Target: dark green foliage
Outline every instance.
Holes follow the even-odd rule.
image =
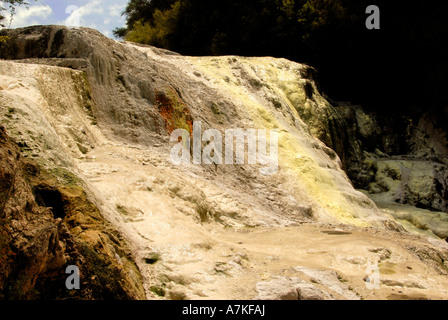
[[[400,0],[391,1],[379,0],[258,0],[235,1],[225,0],[216,1],[202,0],[131,0],[126,9],[127,27],[116,30],[116,34],[130,40],[154,45],[188,55],[219,55],[232,54],[250,56],[267,56],[282,57],[314,66],[318,69],[321,88],[333,100],[348,100],[378,109],[403,112],[418,108],[437,108],[448,106],[448,3],[434,0],[411,3]],[[381,30],[368,30],[365,26],[367,5],[376,4],[381,10]]]

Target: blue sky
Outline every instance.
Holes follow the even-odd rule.
[[[54,24],[72,26],[80,26],[93,28],[98,30],[108,37],[113,37],[112,30],[125,25],[125,17],[120,16],[127,4],[128,0],[34,0],[29,0],[30,7],[21,6],[16,9],[16,14],[11,25],[12,28],[20,27],[39,24]]]

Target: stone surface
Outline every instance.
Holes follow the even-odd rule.
[[[0,163],[1,187],[0,228],[2,235],[0,246],[0,297],[10,299],[105,299],[109,298],[126,299],[141,299],[144,295],[139,272],[126,248],[127,244],[123,238],[113,236],[118,232],[104,221],[95,205],[90,201],[82,187],[58,182],[57,177],[41,169],[34,161],[22,158],[19,148],[14,141],[9,138],[4,128],[0,126]],[[83,282],[81,290],[71,291],[67,290],[64,285],[67,275],[64,270],[70,265],[78,265]]]
[[[345,283],[343,278],[334,271],[326,270],[318,270],[300,266],[294,268],[296,271],[301,272],[310,277],[311,282],[320,284],[343,297],[348,300],[358,300],[360,299],[359,295],[355,292]]]
[[[203,130],[211,127],[222,131],[230,127],[279,129],[280,133],[280,173],[271,179],[275,187],[266,187],[267,183],[259,178],[258,166],[231,167],[223,166],[213,175],[231,190],[237,183],[241,186],[237,193],[248,195],[260,204],[250,206],[266,218],[274,214],[285,221],[300,217],[313,217],[322,220],[347,222],[359,225],[381,225],[385,219],[368,198],[353,189],[336,153],[313,135],[325,142],[332,137],[327,122],[336,116],[334,109],[319,93],[312,79],[313,68],[281,59],[225,57],[207,58],[182,57],[156,48],[116,42],[103,36],[97,31],[82,28],[75,30],[62,27],[38,26],[1,32],[11,37],[0,52],[0,58],[17,59],[31,66],[22,68],[12,64],[4,64],[5,88],[17,85],[9,82],[8,74],[23,75],[25,88],[36,86],[50,112],[36,119],[30,111],[17,106],[18,112],[26,113],[17,124],[13,116],[10,127],[25,121],[28,127],[36,121],[57,124],[54,134],[65,137],[64,146],[55,146],[62,141],[56,137],[49,137],[45,143],[58,151],[40,150],[52,154],[42,157],[68,166],[72,156],[81,156],[98,147],[99,143],[110,139],[143,147],[158,145],[168,147],[169,129],[160,108],[161,96],[177,97],[177,102],[186,106],[193,120],[204,122]],[[233,215],[232,206],[227,209],[223,208],[214,214],[222,216]],[[31,148],[36,149],[36,143],[26,133],[22,137]],[[67,87],[63,95],[53,93],[56,84]],[[18,83],[18,88],[8,93],[18,101],[17,93],[25,89]],[[41,66],[35,63],[73,68],[79,71]],[[67,86],[72,86],[81,91],[81,97]],[[71,152],[69,157],[64,151],[68,146]],[[34,132],[33,136],[42,135],[42,132]],[[97,123],[99,127],[92,127],[90,123]],[[72,104],[80,107],[73,109]]]
[[[0,32],[11,37],[1,48],[0,78],[0,116],[8,134],[17,144],[17,154],[33,164],[29,180],[20,182],[35,191],[9,197],[8,214],[18,216],[28,213],[25,202],[35,203],[50,219],[38,223],[64,232],[74,243],[59,246],[55,230],[38,240],[51,244],[51,258],[42,248],[40,263],[25,262],[35,275],[47,268],[60,272],[65,263],[58,258],[69,248],[79,248],[78,253],[69,252],[68,257],[77,257],[89,276],[85,286],[94,293],[83,298],[106,297],[164,299],[251,299],[257,295],[257,284],[284,277],[275,286],[281,289],[272,297],[302,299],[375,299],[374,292],[366,290],[363,279],[369,258],[384,259],[380,269],[390,273],[386,280],[401,281],[399,276],[407,276],[409,263],[424,288],[425,297],[446,297],[446,250],[439,242],[407,233],[386,209],[380,210],[368,196],[356,190],[346,173],[357,183],[368,186],[373,183],[371,190],[384,195],[377,174],[382,163],[398,160],[390,150],[401,150],[399,140],[393,139],[384,148],[375,143],[365,145],[372,137],[387,136],[378,125],[379,120],[359,112],[344,116],[342,109],[334,107],[320,94],[313,79],[314,68],[282,59],[232,57],[186,57],[152,47],[114,41],[93,30],[83,28],[73,29],[56,26],[37,26]],[[192,120],[202,122],[202,129],[262,128],[279,130],[279,171],[273,176],[261,176],[258,165],[224,166],[191,165],[177,166],[170,162],[170,131],[176,126],[188,129]],[[6,182],[13,176],[13,159],[4,169]],[[391,287],[384,286],[379,294],[383,299],[392,296]],[[21,252],[34,243],[24,236],[20,243]],[[0,189],[0,196],[8,194],[11,183],[3,183]],[[58,297],[58,281],[47,294]],[[401,198],[408,202],[414,192],[407,192]],[[388,248],[382,252],[369,252],[369,248]],[[396,178],[403,173],[384,169]],[[30,223],[30,238],[38,230]],[[101,286],[112,276],[112,285]],[[349,123],[357,133],[353,138]],[[410,211],[402,203],[399,210]],[[425,140],[414,140],[422,147]],[[48,203],[48,196],[59,201]],[[300,271],[293,269],[302,264]]]
[[[333,297],[328,293],[305,281],[298,278],[284,277],[274,277],[273,279],[267,282],[259,282],[256,287],[258,294],[255,300],[329,300]]]
[[[335,109],[341,121],[350,125],[346,125],[343,137],[346,141],[345,146],[338,154],[346,160],[345,165],[346,171],[357,188],[364,189],[373,195],[373,199],[378,202],[394,202],[416,206],[420,208],[437,211],[448,212],[448,195],[447,189],[448,173],[447,169],[448,149],[448,142],[446,133],[441,127],[439,119],[426,114],[417,119],[404,115],[382,115],[365,111],[359,106],[343,104]]]

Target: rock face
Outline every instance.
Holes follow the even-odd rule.
[[[297,278],[277,277],[268,282],[261,282],[257,284],[258,296],[254,299],[259,300],[329,300],[332,298],[329,294],[313,285]]]
[[[343,278],[338,275],[335,271],[319,270],[303,267],[295,267],[295,271],[302,273],[310,278],[307,279],[309,281],[295,277],[275,277],[268,282],[261,282],[257,283],[257,288],[258,296],[254,299],[265,300],[333,300],[337,299],[352,300],[360,300],[359,296],[345,283]]]
[[[368,190],[372,194],[379,194],[384,193],[387,198],[398,203],[404,203],[426,209],[448,212],[447,177],[448,142],[445,131],[436,128],[437,121],[434,116],[426,115],[416,119],[409,116],[392,116],[375,114],[371,112],[367,112],[358,106],[345,105],[335,109],[346,123],[353,124],[347,126],[346,136],[351,142],[352,147],[345,149],[347,161],[347,171],[350,177],[357,187]]]
[[[307,123],[313,135],[335,151],[341,159],[343,168],[356,188],[367,190],[375,201],[406,204],[434,211],[448,212],[447,168],[448,150],[448,141],[445,126],[433,115],[426,114],[420,116],[384,114],[366,111],[360,106],[339,102],[325,108],[324,112],[316,114],[307,113],[302,110],[301,119]]]
[[[57,177],[41,169],[34,161],[22,158],[19,148],[6,134],[4,127],[0,127],[0,167],[1,183],[0,187],[1,211],[0,231],[2,235],[0,245],[1,254],[0,287],[0,297],[7,299],[97,299],[117,298],[122,299],[137,299],[145,297],[138,271],[126,246],[125,240],[119,237],[113,227],[107,225],[94,204],[88,198],[80,185],[63,184],[57,181]],[[80,270],[80,275],[85,279],[90,279],[87,287],[85,280],[81,285],[81,289],[72,291],[64,290],[66,278],[65,269],[71,265],[76,265]],[[116,257],[121,257],[119,264]]]
[[[369,140],[376,124],[361,123],[348,127],[354,113],[333,107],[318,92],[311,67],[282,59],[233,57],[186,57],[152,47],[114,41],[91,29],[53,26],[37,26],[0,32],[10,38],[0,49],[0,72],[0,115],[8,134],[16,143],[14,155],[1,161],[12,162],[4,167],[5,181],[11,181],[14,159],[18,154],[35,168],[23,178],[25,197],[8,194],[11,182],[2,185],[1,196],[8,200],[8,216],[24,215],[23,224],[30,220],[26,203],[13,204],[26,199],[49,217],[38,225],[48,225],[52,232],[39,240],[50,239],[40,247],[38,263],[25,262],[22,268],[15,266],[4,272],[4,289],[17,278],[11,272],[32,265],[37,270],[27,271],[27,292],[36,287],[48,287],[37,280],[49,270],[61,270],[69,261],[80,265],[86,287],[92,291],[78,293],[78,298],[116,297],[125,298],[147,298],[254,298],[264,260],[269,258],[274,277],[279,271],[275,254],[267,251],[278,247],[275,242],[278,236],[286,243],[281,255],[296,254],[304,258],[313,254],[303,249],[289,249],[302,243],[286,233],[270,233],[272,228],[296,228],[309,222],[331,227],[343,223],[363,231],[373,227],[391,237],[387,230],[405,232],[389,213],[384,214],[367,195],[356,190],[347,175],[346,170],[360,188],[370,184],[372,192],[380,185],[381,173],[391,171],[377,163],[365,168],[371,154],[361,138],[359,129],[368,130],[364,139]],[[279,170],[273,175],[260,175],[261,165],[198,165],[194,164],[176,165],[169,159],[174,143],[170,143],[170,132],[181,127],[191,133],[193,122],[202,123],[202,133],[212,128],[224,134],[225,130],[233,128],[279,130]],[[311,283],[304,278],[290,286],[285,294],[297,299],[316,298],[355,299],[335,284],[335,270],[324,270],[319,275],[326,283]],[[423,179],[400,172],[400,178],[384,181],[392,187],[401,181],[408,186]],[[410,203],[414,190],[421,187],[402,187],[401,199]],[[266,237],[246,248],[244,242],[262,232]],[[65,289],[59,287],[41,295],[64,297]],[[426,285],[430,296],[444,295],[433,285]],[[384,149],[375,153],[378,159],[391,160]],[[426,252],[414,238],[405,238],[422,252]],[[26,240],[12,252],[26,252]],[[350,278],[357,285],[364,285],[361,275]],[[442,177],[435,189],[444,191]],[[433,205],[439,203],[439,198],[425,199]],[[440,167],[436,177],[444,176],[444,168]],[[297,266],[296,262],[285,262],[290,268]],[[343,236],[347,234],[335,232],[328,236]],[[433,273],[445,272],[430,266]],[[335,261],[329,269],[341,267]],[[307,276],[304,269],[295,272]],[[352,136],[357,138],[346,147]],[[208,147],[203,140],[201,149]],[[359,255],[370,254],[364,250]]]
[[[79,73],[60,68],[34,67],[39,75],[36,80],[44,97],[53,109],[70,109],[69,102],[80,97],[54,97],[53,89],[59,76],[70,76],[74,85],[84,88],[81,101],[76,101],[100,128],[102,134],[124,143],[143,146],[166,145],[170,129],[167,123],[178,117],[173,106],[184,105],[192,121],[203,121],[203,131],[209,128],[224,130],[228,128],[257,128],[278,129],[280,133],[280,164],[283,174],[276,176],[285,180],[283,190],[251,188],[255,197],[279,215],[312,215],[316,218],[353,223],[360,225],[381,224],[383,219],[373,203],[367,197],[355,191],[341,167],[341,163],[336,153],[310,134],[332,137],[327,124],[334,110],[319,94],[312,79],[313,70],[307,66],[280,59],[223,57],[217,58],[201,58],[183,57],[154,48],[118,43],[94,31],[86,29],[71,30],[61,27],[32,27],[8,31],[9,40],[2,49],[0,57],[6,59],[20,59],[22,63],[35,63],[74,68],[84,73]],[[66,135],[76,135],[74,143],[83,155],[94,147],[96,138],[81,115],[76,113],[83,127],[66,131]],[[249,173],[237,172],[228,166],[223,166],[215,175],[239,176],[239,180],[250,180],[254,186],[265,183],[252,178],[253,168],[241,167]],[[163,115],[164,101],[169,105],[168,115]],[[69,161],[62,153],[56,161]],[[4,65],[11,72],[16,72],[13,65]],[[308,126],[302,119],[309,119],[313,124]],[[266,202],[269,194],[273,200]],[[61,103],[64,107],[51,105]],[[267,211],[259,207],[257,211]]]
[[[382,206],[389,206],[389,211],[395,218],[408,221],[419,228],[430,230],[442,238],[446,238],[448,227],[448,206],[448,169],[448,142],[445,130],[441,129],[440,121],[433,116],[427,114],[419,117],[377,114],[363,110],[362,107],[348,104],[341,104],[335,108],[339,121],[345,124],[342,136],[344,148],[338,149],[338,154],[345,160],[344,167],[356,188],[366,190],[371,198],[378,204]],[[394,203],[417,207],[424,210],[413,209],[405,214],[399,213]]]

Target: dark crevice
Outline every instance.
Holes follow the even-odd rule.
[[[64,219],[66,212],[65,212],[61,194],[57,189],[52,189],[47,187],[43,187],[39,186],[34,188],[33,192],[35,196],[36,201],[39,205],[44,207],[51,208],[53,215],[55,219],[59,218]]]

